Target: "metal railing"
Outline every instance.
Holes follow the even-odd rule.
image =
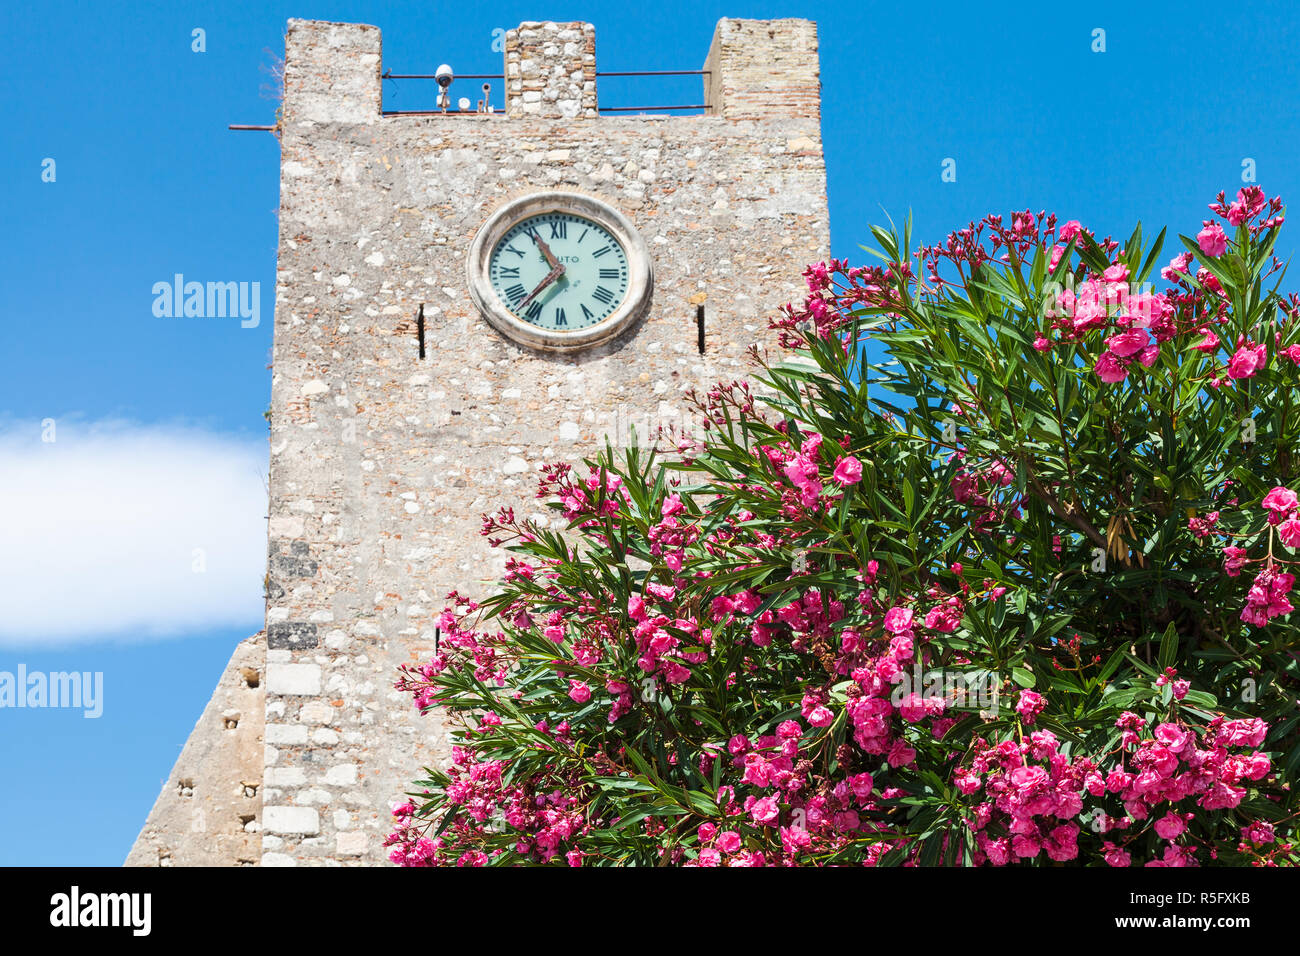
[[[618,106],[598,107],[598,113],[656,113],[707,110],[708,104],[675,104],[648,106]],[[483,115],[506,116],[504,108],[500,111],[447,109],[421,110],[381,110],[381,116],[479,116]],[[661,70],[657,71],[597,71],[595,77],[612,77],[633,78],[679,76],[701,76],[712,75],[710,70]],[[437,74],[397,74],[386,70],[381,76],[381,80],[437,80]],[[227,129],[237,131],[274,131],[279,127],[271,125],[230,124]],[[505,74],[466,74],[455,77],[461,80],[505,81]],[[485,86],[485,102],[489,93]]]
[[[675,111],[706,110],[708,104],[677,104],[673,105],[598,107],[598,113],[625,113],[636,112],[655,113]],[[694,76],[712,75],[710,70],[663,70],[659,71],[596,71],[595,77],[639,77]],[[382,116],[416,115],[484,115],[479,109],[463,110],[383,110]],[[387,71],[380,76],[385,80],[437,80],[436,74],[398,74]],[[469,74],[457,76],[455,79],[497,81],[505,81],[505,74]],[[505,115],[504,109],[499,112],[493,111],[487,115]]]

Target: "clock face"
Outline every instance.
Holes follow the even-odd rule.
[[[561,334],[593,328],[621,308],[627,298],[630,277],[627,251],[611,231],[600,223],[575,213],[557,210],[544,212],[521,219],[506,230],[489,253],[488,274],[491,286],[504,309],[517,319],[545,332]]]
[[[469,248],[466,264],[469,296],[481,315],[494,329],[522,346],[544,352],[572,352],[608,343],[637,325],[650,311],[653,292],[653,267],[647,244],[627,216],[596,196],[565,191],[543,191],[520,196],[498,207],[480,226]]]

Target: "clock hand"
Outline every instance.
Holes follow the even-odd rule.
[[[529,293],[516,307],[516,309],[522,309],[552,282],[564,274],[565,270],[564,264],[557,263],[547,275],[532,292]]]
[[[536,230],[532,230],[531,236],[542,252],[553,271],[559,265],[558,261],[549,248],[549,247],[540,237]]]

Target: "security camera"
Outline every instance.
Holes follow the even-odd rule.
[[[439,94],[437,100],[438,107],[445,113],[450,103],[448,89],[454,78],[452,68],[446,64],[442,64],[435,70],[435,78],[439,86]]]

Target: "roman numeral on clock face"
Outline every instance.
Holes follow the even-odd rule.
[[[568,325],[565,311],[562,307],[555,310],[555,325],[558,327],[564,327]]]
[[[550,238],[555,239],[563,239],[567,238],[567,223],[561,220],[556,220],[549,223],[551,231]]]
[[[613,246],[607,245],[591,254],[597,258],[604,255],[609,252],[613,251]]]
[[[581,304],[581,309],[584,317],[588,322],[594,318],[594,314],[589,310],[585,304]]]
[[[541,315],[542,309],[541,303],[534,301],[528,308],[525,313],[525,317],[531,321],[535,321]]]
[[[602,303],[607,305],[613,301],[614,295],[610,290],[603,286],[598,286],[596,290],[593,294],[593,298]]]
[[[512,304],[516,304],[526,296],[527,291],[522,284],[515,284],[505,290],[504,295]]]
[[[602,279],[617,279],[620,275],[620,270],[616,268],[603,268],[599,270],[599,277]]]
[[[499,269],[501,279],[513,278],[516,279],[520,278],[520,272],[519,267],[510,267],[500,266]]]

